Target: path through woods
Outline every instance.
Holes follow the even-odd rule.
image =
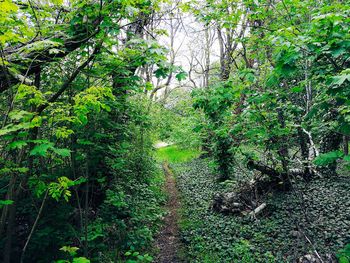
[[[160,250],[155,262],[164,263],[175,263],[180,262],[177,254],[180,247],[179,233],[178,222],[178,210],[180,206],[178,192],[177,190],[174,176],[169,166],[168,162],[163,162],[163,169],[166,176],[166,180],[165,189],[168,195],[168,201],[165,208],[168,212],[164,220],[164,225],[156,240],[156,245]]]

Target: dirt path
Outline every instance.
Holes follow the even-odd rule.
[[[178,193],[176,188],[175,181],[172,171],[171,171],[167,162],[164,162],[163,165],[164,172],[166,176],[166,180],[165,189],[168,194],[169,198],[165,208],[168,212],[164,220],[164,225],[156,240],[156,245],[160,251],[157,257],[154,262],[161,263],[177,263],[182,262],[177,258],[177,253],[180,246],[178,223],[178,216],[177,212],[180,206],[179,201]]]

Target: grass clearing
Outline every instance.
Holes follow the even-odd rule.
[[[199,157],[200,153],[200,151],[196,149],[183,149],[176,145],[172,145],[170,146],[169,146],[157,149],[156,156],[157,160],[162,161],[167,161],[170,163],[180,163],[187,162],[195,158]]]

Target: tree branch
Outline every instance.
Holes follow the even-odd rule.
[[[55,102],[63,93],[75,79],[80,72],[94,59],[96,55],[100,50],[101,45],[98,45],[95,49],[94,51],[88,59],[75,70],[69,78],[65,81],[57,92],[49,99],[48,98],[48,102],[38,107],[37,112],[39,114],[41,114],[49,105],[51,103]]]

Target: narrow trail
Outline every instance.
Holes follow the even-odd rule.
[[[181,262],[177,254],[180,247],[179,233],[178,222],[178,210],[180,206],[178,193],[175,182],[175,179],[171,170],[169,166],[168,162],[163,162],[163,169],[166,176],[165,190],[168,194],[168,201],[164,208],[169,212],[165,217],[164,221],[164,225],[156,240],[156,245],[160,251],[154,262],[161,263],[177,263]]]

